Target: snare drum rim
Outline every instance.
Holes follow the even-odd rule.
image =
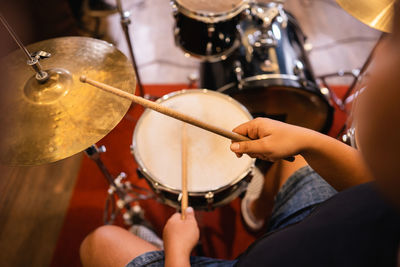
[[[181,193],[181,190],[164,185],[157,181],[154,177],[149,170],[144,167],[145,165],[138,152],[137,147],[137,133],[136,128],[140,127],[144,119],[145,115],[153,111],[149,109],[146,109],[140,117],[135,127],[132,143],[132,153],[134,157],[139,169],[148,181],[152,183],[154,188],[172,193],[178,194]],[[173,97],[176,97],[184,94],[195,93],[201,93],[212,94],[227,100],[232,103],[245,113],[249,120],[254,119],[247,109],[247,108],[231,97],[227,95],[217,92],[206,89],[185,89],[173,92],[172,92],[163,96],[156,100],[156,103],[162,103]],[[247,170],[229,183],[221,187],[214,189],[210,189],[206,191],[197,191],[199,192],[188,191],[188,196],[202,196],[210,192],[217,193],[226,189],[238,183],[250,174],[254,168],[256,159],[252,159],[252,161]]]
[[[191,10],[187,8],[181,4],[176,0],[172,0],[171,3],[174,8],[176,8],[177,11],[190,18],[201,21],[205,23],[209,23],[211,24],[220,22],[228,20],[240,14],[244,10],[249,8],[250,6],[249,0],[243,0],[242,3],[230,11],[226,12],[212,13],[214,12],[204,12]]]

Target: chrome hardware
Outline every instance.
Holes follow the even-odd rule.
[[[242,89],[243,86],[242,79],[244,73],[240,62],[239,61],[235,61],[234,66],[234,70],[238,84],[239,89]]]
[[[294,74],[299,76],[303,73],[304,67],[303,63],[300,61],[296,59],[294,62],[294,66],[295,65],[293,69]]]
[[[50,58],[51,57],[51,53],[50,53],[43,51],[39,51],[31,53],[31,57],[33,57],[39,60],[42,59]]]
[[[260,65],[260,69],[266,72],[275,72],[279,70],[279,66],[275,63],[268,59],[266,60],[264,60]]]
[[[153,185],[155,193],[158,195],[162,194],[161,193],[160,187],[159,183],[155,182]]]
[[[105,153],[106,152],[106,148],[103,144],[102,146],[98,147],[98,153]]]
[[[346,131],[346,132],[342,137],[342,141],[348,145],[353,146],[351,147],[357,148],[356,135],[355,131],[355,127],[354,126],[350,128]]]
[[[208,24],[210,25],[207,25],[208,36],[211,38],[213,33],[215,32],[215,28],[213,24]]]
[[[214,193],[212,192],[208,192],[205,196],[206,199],[208,204],[212,204],[214,201]]]

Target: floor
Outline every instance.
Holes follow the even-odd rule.
[[[48,266],[69,201],[80,165],[82,153],[53,164],[31,167],[18,167],[0,166],[0,266]],[[317,75],[336,71],[340,69],[351,69],[360,67],[380,33],[371,29],[356,20],[339,8],[333,0],[287,0],[285,4],[287,9],[295,15],[313,47],[310,58]],[[135,52],[143,84],[184,83],[188,81],[188,75],[197,75],[198,60],[185,57],[182,51],[175,46],[173,38],[173,19],[169,0],[123,0],[124,8],[132,12],[132,24],[130,30],[133,36]],[[119,25],[119,14],[110,17],[106,26],[109,37],[128,56],[127,47]]]

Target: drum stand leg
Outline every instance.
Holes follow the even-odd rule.
[[[130,13],[129,11],[125,11],[123,10],[121,0],[117,0],[117,7],[118,11],[120,14],[120,20],[121,26],[124,32],[125,38],[127,42],[129,49],[129,51],[133,66],[136,74],[137,84],[139,91],[139,95],[143,97],[144,95],[144,91],[140,76],[136,62],[134,52],[133,46],[130,35],[129,30],[129,26],[131,23],[130,17]]]
[[[144,224],[143,209],[138,205],[138,200],[144,200],[154,198],[154,195],[149,190],[132,185],[131,185],[129,181],[122,181],[126,178],[126,174],[122,172],[114,179],[101,159],[99,155],[107,150],[103,145],[99,148],[95,145],[93,145],[86,149],[85,152],[89,158],[93,160],[99,168],[102,173],[109,184],[108,197],[104,213],[104,224],[112,224],[117,214],[117,210],[125,210],[122,214],[125,224],[129,226],[136,224]],[[133,192],[133,189],[143,192],[144,193]],[[132,198],[131,193],[136,196]],[[131,203],[134,203],[132,208]]]

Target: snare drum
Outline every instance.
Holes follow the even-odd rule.
[[[188,148],[187,157],[188,171],[187,175],[188,185],[189,205],[197,209],[211,209],[230,202],[244,191],[250,181],[255,161],[246,155],[239,159],[230,150],[230,140],[191,125],[187,125],[187,144]],[[166,116],[147,108],[140,118],[136,126],[133,137],[132,150],[140,171],[162,202],[174,207],[179,207],[181,194],[181,146],[182,122]],[[236,101],[230,97],[217,92],[205,90],[185,90],[166,95],[157,101],[163,105],[229,130],[243,123],[252,119],[248,111]]]
[[[237,48],[239,44],[237,28],[239,21],[240,13],[247,8],[247,0],[226,0],[222,1],[204,0],[200,1],[196,0],[176,0],[172,2],[174,10],[174,15],[176,22],[174,30],[175,40],[176,44],[189,55],[199,58],[206,61],[215,61],[223,59]]]

